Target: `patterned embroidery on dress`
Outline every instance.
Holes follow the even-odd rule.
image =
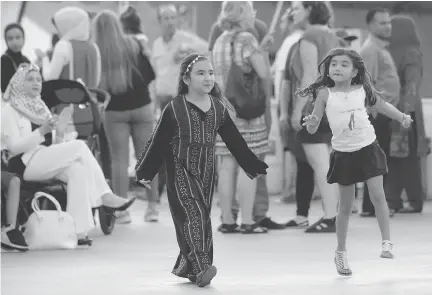
[[[186,177],[182,165],[180,165],[176,157],[174,157],[175,172],[178,186],[178,196],[187,213],[187,219],[184,224],[184,237],[192,253],[193,254],[195,253],[194,249],[200,249],[204,233],[200,232],[200,226],[201,228],[199,213],[194,203],[195,202],[190,194],[188,190]],[[191,260],[193,269],[195,273],[198,273],[200,269],[198,262],[195,255],[191,255],[191,257],[187,257]]]

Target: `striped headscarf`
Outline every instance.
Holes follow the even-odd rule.
[[[42,125],[45,120],[52,118],[52,114],[47,106],[41,98],[40,94],[34,98],[24,91],[24,81],[29,72],[34,71],[39,71],[39,69],[36,65],[24,63],[19,66],[15,74],[11,79],[3,96],[3,100],[8,103],[21,114],[27,118],[33,123],[37,125]]]

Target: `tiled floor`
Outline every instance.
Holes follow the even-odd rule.
[[[215,264],[218,268],[218,274],[210,286],[202,289],[170,274],[178,252],[173,226],[166,203],[162,205],[161,220],[158,224],[145,224],[142,217],[145,206],[140,202],[133,207],[133,224],[117,226],[112,236],[103,236],[99,229],[94,230],[94,247],[71,251],[8,253],[2,252],[1,273],[1,295],[78,295],[93,294],[98,295],[179,294],[222,294],[226,295],[259,294],[276,295],[280,294],[383,295],[432,295],[432,203],[428,203],[424,213],[416,216],[398,215],[392,219],[393,240],[395,244],[395,260],[380,259],[380,240],[378,227],[375,219],[362,219],[357,216],[352,216],[348,243],[350,264],[354,274],[352,278],[338,278],[332,259],[335,243],[335,234],[306,234],[297,230],[287,230],[272,232],[267,235],[225,235],[215,232]],[[279,204],[274,198],[271,215],[278,221],[287,221],[295,211],[294,205]],[[312,221],[319,217],[320,204],[316,201],[312,208]],[[215,228],[218,224],[219,210],[216,206],[213,213]]]

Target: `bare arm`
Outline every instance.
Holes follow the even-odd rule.
[[[312,84],[316,80],[318,73],[317,74],[318,62],[318,51],[316,46],[312,43],[306,40],[301,40],[299,49],[300,53],[300,57],[303,70],[303,76],[301,80],[300,88],[302,89]],[[298,100],[295,107],[294,112],[296,114],[301,114],[304,108],[307,103],[307,99],[303,98]]]
[[[399,122],[403,121],[405,117],[405,114],[400,111],[394,106],[383,99],[381,97],[377,96],[377,100],[375,105],[370,108],[390,118]]]
[[[311,115],[304,118],[305,122],[306,123],[303,124],[307,126],[307,130],[310,134],[314,134],[317,130],[319,126],[325,110],[327,101],[329,94],[327,89],[322,89],[318,94],[317,98],[315,102],[313,111]]]
[[[288,80],[284,79],[281,84],[280,91],[279,99],[280,103],[281,113],[281,117],[288,117],[288,109],[291,98],[291,94],[290,96],[289,94],[291,90],[291,82]]]

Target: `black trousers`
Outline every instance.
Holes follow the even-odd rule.
[[[382,148],[388,159],[390,143],[391,135],[391,120],[383,115],[378,114],[376,118],[370,117],[371,122],[375,130],[377,140],[381,148]],[[364,188],[362,211],[364,212],[375,213],[375,210],[370,198],[369,192],[366,182]],[[385,187],[387,179],[387,175],[383,176],[384,185]],[[391,168],[388,167],[390,172]]]
[[[301,216],[308,217],[308,215],[313,195],[315,185],[314,178],[314,171],[308,162],[300,161],[296,159],[297,163],[296,191],[296,193],[297,216]]]
[[[416,122],[414,121],[408,133],[409,141],[409,148],[410,152],[408,157],[404,158],[388,157],[388,166],[389,170],[385,186],[386,197],[390,208],[396,210],[403,208],[401,194],[404,188],[406,190],[408,201],[412,207],[421,211],[423,207],[423,194],[421,178],[421,170],[420,159],[417,155],[417,135]],[[415,114],[411,112],[411,117],[415,119]]]

